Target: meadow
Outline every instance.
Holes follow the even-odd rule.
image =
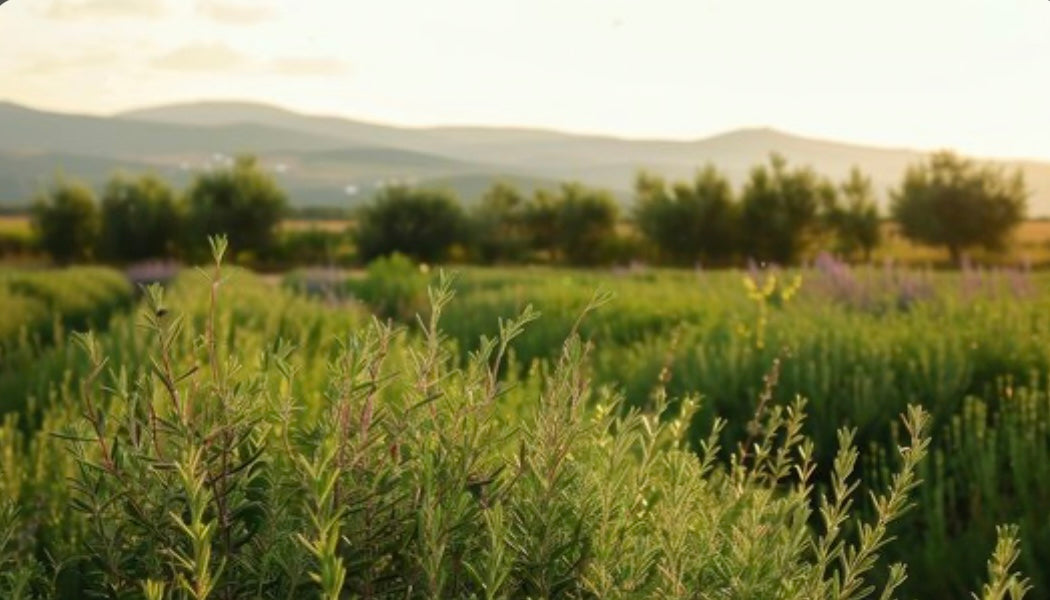
[[[8,360],[0,363],[0,566],[3,597],[288,598],[292,597],[663,598],[847,598],[874,597],[993,598],[1050,597],[1050,391],[1050,275],[1026,270],[971,267],[952,273],[884,266],[856,268],[822,257],[803,270],[718,271],[649,269],[461,268],[450,278],[398,258],[377,261],[365,272],[299,271],[278,282],[229,265],[185,270],[164,287],[145,288],[131,309],[131,288],[117,271],[100,268],[4,275],[11,302],[38,302],[49,318],[26,322],[5,338]],[[41,280],[114,290],[90,309],[35,290]]]

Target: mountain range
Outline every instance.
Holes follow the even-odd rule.
[[[0,209],[23,206],[59,174],[81,178],[99,186],[113,171],[153,171],[182,186],[198,171],[228,163],[237,152],[258,154],[263,165],[274,173],[297,207],[349,207],[367,200],[382,186],[398,183],[449,188],[471,203],[495,180],[509,181],[528,191],[571,179],[610,190],[627,203],[635,174],[643,168],[673,179],[690,178],[703,163],[714,163],[739,185],[752,167],[777,151],[794,164],[805,164],[834,179],[841,179],[854,164],[871,176],[881,202],[886,203],[889,188],[897,184],[906,166],[922,158],[922,153],[910,150],[879,148],[807,138],[767,128],[741,129],[693,141],[641,140],[523,128],[485,127],[400,127],[339,118],[306,115],[263,104],[232,102],[206,102],[166,105],[101,116],[48,112],[0,101]],[[1021,168],[1032,191],[1029,214],[1050,216],[1050,162],[1006,161],[1007,166]]]

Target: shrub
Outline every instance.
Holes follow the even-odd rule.
[[[280,230],[273,245],[261,258],[268,268],[279,268],[294,265],[329,266],[350,266],[356,257],[348,233],[340,231],[331,231],[315,227],[303,229]]]
[[[526,258],[530,243],[526,221],[527,200],[515,187],[499,181],[486,191],[471,216],[478,257],[483,263],[512,262],[520,262]]]
[[[425,307],[428,278],[424,271],[407,257],[398,252],[375,260],[369,264],[366,276],[362,279],[351,278],[347,283],[352,294],[367,304],[379,317],[409,320]]]
[[[881,239],[881,222],[877,205],[874,200],[870,178],[863,175],[858,168],[853,168],[850,173],[849,178],[840,185],[840,193],[846,205],[833,204],[825,215],[831,229],[836,233],[836,250],[847,258],[861,258],[866,261],[870,259],[872,251],[878,246]]]
[[[120,262],[132,262],[173,256],[176,250],[175,243],[180,237],[182,226],[182,216],[177,209],[174,192],[166,182],[153,175],[144,175],[134,179],[118,174],[109,180],[102,195],[101,210],[102,227],[99,252],[100,256],[108,260]]]
[[[206,172],[197,176],[186,191],[184,199],[187,220],[186,243],[195,257],[206,257],[206,250],[199,243],[209,235],[227,235],[233,251],[256,257],[266,252],[274,243],[278,225],[287,211],[288,199],[272,176],[262,170],[253,156],[238,156],[232,167]]]
[[[533,249],[546,253],[551,260],[574,265],[594,265],[610,262],[615,251],[618,210],[616,202],[608,192],[589,188],[577,183],[565,183],[555,195],[543,190],[537,191],[535,198],[526,206],[523,217]]]
[[[835,204],[835,188],[811,169],[804,167],[788,170],[786,159],[775,154],[770,157],[770,166],[760,165],[753,169],[742,191],[742,231],[746,233],[742,248],[750,258],[786,265],[797,262],[822,233],[822,213],[827,206]]]
[[[737,250],[739,222],[739,206],[735,204],[730,184],[723,174],[710,165],[698,172],[692,183],[680,182],[670,187],[660,178],[642,173],[637,179],[635,187],[636,193],[635,218],[639,229],[669,263],[681,265],[693,265],[700,261],[725,264]]]
[[[467,245],[468,224],[457,199],[450,193],[436,190],[414,189],[403,187],[389,187],[382,190],[373,203],[361,209],[354,234],[361,260],[368,261],[397,252],[418,261],[431,262],[441,261],[449,257],[454,244]]]
[[[94,256],[101,229],[101,223],[94,195],[90,188],[81,183],[60,180],[53,185],[50,191],[35,200],[32,210],[32,226],[42,248],[58,263],[65,264],[75,261],[89,260]]]

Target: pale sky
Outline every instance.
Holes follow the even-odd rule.
[[[924,149],[950,147],[980,156],[1050,158],[1050,3],[1045,0],[109,0],[9,0],[0,6],[0,98],[41,108],[104,114],[139,106],[198,99],[234,99],[267,102],[300,111],[406,125],[477,124],[533,126],[634,137],[698,138],[740,127],[769,126],[804,135],[878,145]]]

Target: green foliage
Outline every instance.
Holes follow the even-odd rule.
[[[351,266],[356,258],[353,246],[348,233],[343,231],[330,231],[320,228],[313,227],[302,229],[286,229],[279,232],[273,245],[259,259],[268,268],[287,268],[295,265],[318,266]]]
[[[185,192],[184,200],[187,223],[186,240],[194,256],[206,256],[206,249],[200,246],[200,241],[211,235],[227,235],[233,252],[258,256],[270,248],[275,240],[277,227],[287,211],[288,199],[271,175],[263,171],[253,156],[244,155],[237,157],[233,166],[206,172],[197,176]]]
[[[638,228],[649,241],[673,264],[692,265],[700,261],[725,264],[737,250],[739,221],[739,212],[728,180],[711,164],[698,173],[692,183],[680,182],[670,187],[659,177],[643,173],[638,176],[635,186],[636,197],[635,218]]]
[[[760,165],[753,169],[741,193],[742,230],[747,234],[742,248],[749,258],[784,265],[795,263],[809,250],[815,239],[822,234],[822,215],[828,206],[835,205],[836,193],[833,185],[806,166],[788,170],[786,159],[775,154],[770,157],[770,166]]]
[[[537,191],[535,198],[526,206],[524,218],[533,249],[544,252],[554,261],[575,265],[593,265],[611,262],[611,250],[615,243],[618,218],[618,205],[608,192],[589,188],[577,183],[563,184],[556,195],[543,190]]]
[[[884,570],[877,558],[892,549],[890,525],[904,514],[928,449],[930,416],[914,406],[905,411],[898,458],[885,484],[860,487],[853,471],[859,455],[852,430],[839,429],[834,487],[820,489],[804,403],[764,403],[748,417],[750,433],[720,448],[727,426],[719,419],[693,450],[688,438],[698,405],[690,394],[672,403],[659,387],[646,408],[629,408],[616,390],[593,381],[592,355],[602,350],[579,335],[595,307],[616,301],[589,293],[549,365],[538,364],[522,378],[506,367],[515,344],[539,316],[530,306],[490,324],[495,334],[478,339],[464,360],[441,331],[444,310],[454,305],[448,280],[429,290],[430,308],[409,333],[286,294],[220,262],[226,244],[215,240],[213,266],[177,280],[168,294],[151,287],[138,319],[116,318],[105,334],[80,336],[81,351],[55,347],[54,362],[69,382],[23,412],[42,432],[27,438],[10,420],[0,431],[0,497],[22,509],[0,514],[0,541],[19,540],[17,553],[0,546],[0,563],[23,557],[16,578],[30,597],[267,598],[309,597],[602,598],[860,598],[873,584],[889,593],[904,577],[903,566]],[[990,591],[1013,580],[1008,543],[994,558]],[[875,492],[870,513],[851,507],[861,488]],[[38,377],[51,382],[50,358],[42,361]]]
[[[0,230],[0,257],[5,259],[10,258],[31,255],[39,251],[39,243],[32,229],[28,228],[24,230]]]
[[[742,288],[740,272],[645,271],[613,274],[546,269],[468,270],[459,278],[460,298],[447,309],[445,328],[463,350],[495,319],[532,303],[545,317],[525,331],[515,345],[515,366],[524,374],[535,359],[552,359],[551,349],[598,286],[617,292],[600,317],[582,323],[579,330],[597,344],[592,357],[594,380],[621,389],[630,405],[650,406],[654,382],[663,382],[672,398],[698,393],[705,399],[692,425],[691,441],[697,446],[717,417],[729,420],[720,439],[725,448],[745,435],[772,364],[778,364],[771,400],[781,405],[802,394],[808,398],[806,432],[814,441],[815,478],[825,485],[832,466],[837,428],[843,423],[855,424],[860,470],[869,482],[900,466],[891,448],[899,442],[884,426],[912,402],[921,402],[931,411],[932,460],[922,467],[917,511],[905,517],[895,535],[903,539],[883,555],[907,563],[913,575],[904,586],[909,597],[962,597],[972,589],[994,542],[996,524],[1018,522],[1025,544],[1019,563],[1040,598],[1050,590],[1050,524],[1041,499],[1050,493],[1050,459],[1047,433],[1050,416],[1045,375],[1050,371],[1050,326],[1046,276],[1028,275],[1030,288],[1017,288],[1018,273],[987,273],[986,289],[972,293],[964,276],[941,273],[913,273],[881,268],[852,269],[842,288],[830,288],[829,274],[815,271],[750,274],[751,289]]]
[[[447,259],[456,244],[466,244],[467,221],[458,201],[451,193],[435,190],[415,189],[404,187],[389,187],[383,189],[372,203],[362,208],[359,213],[354,234],[360,259],[369,261],[395,252],[399,252],[418,261],[433,262]]]
[[[381,318],[397,318],[403,321],[409,321],[426,306],[426,292],[429,278],[423,270],[404,255],[395,253],[375,260],[370,263],[364,278],[348,280],[347,285],[354,296],[369,305],[373,312]]]
[[[960,157],[948,151],[934,153],[924,162],[909,167],[899,188],[892,193],[892,212],[905,236],[921,243],[948,247],[953,263],[958,263],[962,252],[968,247],[979,246],[992,250],[1002,248],[1009,234],[1025,218],[1028,193],[1021,171],[1009,175],[1000,167],[990,164],[981,164]]]
[[[1018,528],[1014,526],[997,527],[997,541],[995,549],[988,563],[988,570],[989,582],[981,588],[981,597],[974,593],[973,598],[982,598],[988,600],[1014,600],[1022,598],[1031,589],[1024,579],[1011,570],[1019,554]]]
[[[526,258],[530,242],[526,221],[526,213],[528,206],[526,199],[518,190],[509,184],[499,182],[487,190],[472,215],[478,258],[485,263],[518,262]]]
[[[877,205],[875,202],[870,178],[864,175],[858,168],[854,167],[849,176],[840,186],[840,194],[846,206],[835,204],[827,211],[825,217],[836,236],[836,250],[847,258],[852,259],[859,257],[865,260],[870,259],[872,251],[879,245],[881,238],[881,222]]]
[[[608,192],[590,189],[578,184],[564,184],[558,197],[557,247],[561,255],[569,264],[580,265],[598,264],[607,260],[604,246],[615,237],[618,217],[618,205]]]
[[[176,205],[175,193],[165,181],[154,175],[143,175],[133,179],[123,175],[116,175],[109,180],[102,195],[101,208],[101,230],[99,253],[101,258],[118,262],[134,262],[152,258],[171,257],[176,251],[176,245],[182,228],[181,217]]]
[[[38,197],[34,202],[32,210],[32,226],[41,246],[57,263],[64,264],[91,259],[94,255],[101,230],[101,222],[93,191],[84,184],[65,180],[58,180],[48,192]]]
[[[34,357],[33,368],[0,372],[0,397],[11,414],[0,425],[0,597],[139,597],[284,598],[291,597],[856,598],[870,588],[909,597],[1004,597],[1045,594],[1050,474],[1046,278],[1031,277],[1040,294],[1016,296],[1005,274],[975,296],[957,275],[923,275],[930,294],[912,305],[850,303],[829,295],[820,271],[752,273],[746,290],[738,273],[467,270],[457,282],[458,300],[445,280],[429,292],[430,306],[401,309],[397,317],[408,329],[369,319],[352,304],[326,305],[300,297],[219,262],[225,245],[215,240],[212,265],[148,292],[138,315],[113,317],[102,334],[82,337],[78,348],[63,334]],[[380,275],[420,291],[428,278],[406,259],[390,258]],[[866,268],[851,275],[885,295],[905,274]]]
[[[0,270],[0,371],[30,364],[42,346],[62,336],[64,331],[104,324],[110,316],[131,305],[133,290],[123,275],[115,270],[93,267],[77,267],[63,270],[34,271]]]

